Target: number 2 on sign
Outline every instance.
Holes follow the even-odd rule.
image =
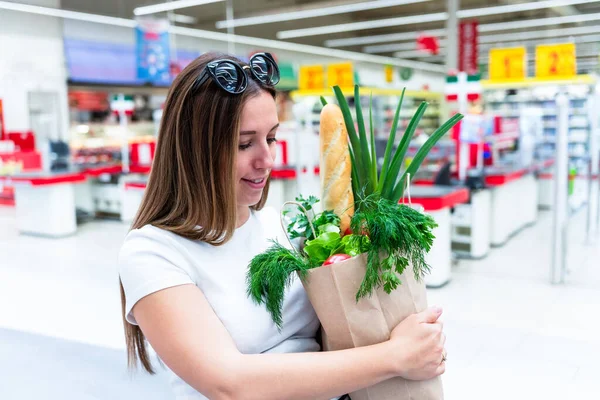
[[[536,76],[543,78],[568,77],[576,74],[576,61],[575,44],[571,43],[563,43],[565,44],[545,45],[538,45],[536,48]]]

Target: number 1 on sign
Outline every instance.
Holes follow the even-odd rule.
[[[524,78],[526,74],[525,69],[525,62],[526,52],[525,48],[508,48],[504,49],[492,49],[490,52],[490,79],[493,80],[520,79]]]
[[[559,74],[558,69],[559,58],[557,52],[555,51],[551,52],[549,57],[550,59],[550,66],[549,70],[551,75],[557,75]]]
[[[520,56],[511,55],[507,55],[504,59],[504,69],[505,67],[504,76],[505,78],[510,79],[519,78],[523,76],[522,60]]]

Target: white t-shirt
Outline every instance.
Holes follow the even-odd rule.
[[[202,242],[189,240],[164,230],[148,225],[129,233],[121,250],[119,258],[119,270],[126,297],[126,319],[133,324],[137,324],[131,311],[136,302],[148,295],[159,290],[179,285],[192,283],[199,287],[241,352],[246,354],[308,352],[321,350],[315,338],[319,322],[300,281],[296,278],[286,294],[283,306],[283,329],[279,332],[266,308],[255,304],[246,294],[246,274],[249,262],[256,255],[270,246],[269,239],[277,238],[282,245],[286,242],[275,209],[265,209],[259,212],[252,212],[248,221],[236,230],[231,240],[222,246],[213,246]],[[171,377],[171,384],[178,400],[198,400],[206,398],[169,370]]]

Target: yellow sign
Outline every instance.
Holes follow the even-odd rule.
[[[354,87],[354,80],[353,67],[352,63],[341,63],[339,64],[332,64],[328,65],[327,73],[328,79],[328,86],[332,87],[337,85],[343,88],[346,87]]]
[[[393,67],[389,65],[386,65],[385,68],[385,82],[388,83],[392,83],[393,81]]]
[[[576,48],[574,43],[564,43],[566,44],[542,45],[536,46],[536,77],[541,78],[558,78],[571,77],[577,75],[576,58]]]
[[[325,73],[323,65],[312,65],[310,66],[301,66],[299,70],[299,90],[325,89]]]
[[[527,74],[527,55],[525,47],[519,47],[515,48],[511,48],[491,49],[489,53],[489,66],[490,80],[493,81],[503,80],[524,79]]]

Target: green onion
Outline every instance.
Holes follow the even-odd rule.
[[[360,209],[363,199],[375,194],[384,199],[398,202],[403,195],[406,184],[405,180],[408,173],[412,179],[429,152],[442,137],[459,121],[464,117],[460,114],[456,114],[435,131],[419,150],[399,181],[400,172],[404,163],[404,159],[415,131],[428,106],[427,102],[422,102],[411,119],[392,158],[392,150],[394,146],[401,108],[405,93],[403,89],[395,114],[385,151],[381,172],[378,176],[377,167],[377,158],[375,150],[375,137],[373,123],[373,117],[372,94],[369,108],[370,130],[370,138],[367,137],[361,103],[359,86],[355,84],[354,96],[358,134],[355,127],[350,108],[340,87],[336,85],[333,89],[343,115],[349,138],[349,148],[352,161],[352,180],[356,210]]]

